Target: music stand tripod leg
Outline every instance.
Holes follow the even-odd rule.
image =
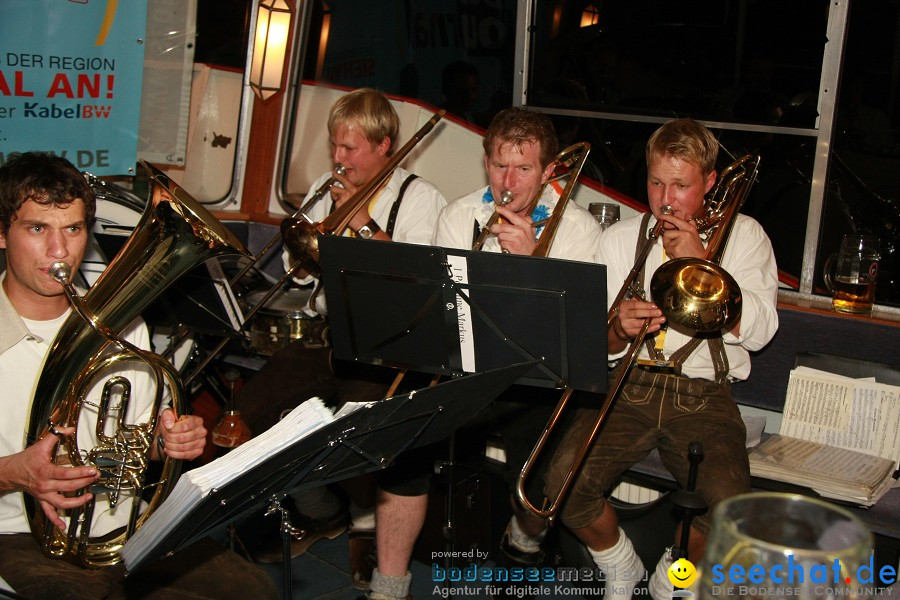
[[[276,499],[272,503],[268,508],[265,514],[267,516],[278,510],[280,514],[280,533],[282,541],[282,568],[283,598],[288,599],[292,598],[292,561],[291,542],[293,538],[301,539],[306,534],[305,530],[294,527],[290,519],[290,515],[289,510],[281,506],[280,501]]]
[[[694,516],[702,513],[707,509],[707,505],[701,496],[696,493],[696,484],[697,472],[704,453],[702,444],[698,441],[694,441],[689,444],[688,453],[689,465],[688,482],[685,490],[679,490],[673,494],[672,503],[684,513],[679,546],[672,547],[672,559],[688,558],[688,547],[691,523]],[[675,590],[680,589],[675,586]]]

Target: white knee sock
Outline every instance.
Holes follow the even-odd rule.
[[[375,527],[375,512],[374,508],[361,508],[351,502],[349,509],[351,519],[351,523],[350,527],[351,531],[374,531]]]
[[[508,531],[510,544],[515,548],[522,552],[533,553],[540,551],[540,546],[547,534],[548,529],[544,529],[541,533],[536,536],[531,536],[522,530],[517,519],[514,515],[510,520]]]
[[[619,528],[619,540],[614,546],[605,550],[597,551],[588,548],[592,558],[597,566],[604,572],[606,579],[606,587],[605,598],[619,600],[630,600],[634,586],[645,576],[645,570],[641,561],[637,555],[630,540],[621,528]]]
[[[670,600],[672,592],[674,588],[669,578],[668,573],[669,569],[674,562],[671,552],[671,548],[668,548],[661,557],[653,573],[650,578],[649,585],[650,594],[653,600]]]

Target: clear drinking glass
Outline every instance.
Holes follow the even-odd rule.
[[[618,205],[613,203],[604,203],[597,202],[589,204],[589,211],[600,224],[602,231],[606,229],[612,224],[618,221],[620,217],[620,209]]]
[[[846,510],[823,501],[799,495],[772,493],[756,493],[737,496],[723,502],[716,508],[706,552],[697,569],[697,577],[692,587],[696,597],[701,599],[724,598],[783,598],[801,600],[851,599],[871,596],[873,587],[880,586],[877,569],[872,563],[872,536],[862,522]]]
[[[840,312],[859,314],[869,314],[873,308],[880,255],[880,240],[876,236],[849,234],[843,237],[835,266],[834,279],[832,283],[833,291],[833,308]]]

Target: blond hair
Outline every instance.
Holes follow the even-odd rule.
[[[670,120],[654,132],[648,141],[646,148],[646,159],[648,166],[654,159],[670,156],[697,166],[704,177],[715,170],[719,146],[718,142],[710,130],[700,123],[692,119],[686,118]]]
[[[340,98],[330,109],[327,125],[330,136],[334,136],[338,128],[343,125],[357,128],[360,132],[373,146],[382,142],[385,137],[389,137],[390,143],[389,155],[393,154],[394,148],[399,132],[399,117],[388,99],[380,92],[372,88],[360,88],[349,93]]]

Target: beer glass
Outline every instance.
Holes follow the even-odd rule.
[[[694,587],[700,599],[725,598],[784,598],[802,600],[854,599],[872,595],[873,587],[878,586],[878,571],[873,562],[871,534],[860,520],[845,510],[829,503],[800,495],[777,493],[755,493],[736,496],[720,503],[715,510],[706,552],[698,567]]]
[[[868,235],[847,234],[843,238],[835,266],[832,285],[833,289],[832,307],[837,311],[846,313],[867,314],[871,312],[873,306],[880,255],[880,241],[876,236]]]

